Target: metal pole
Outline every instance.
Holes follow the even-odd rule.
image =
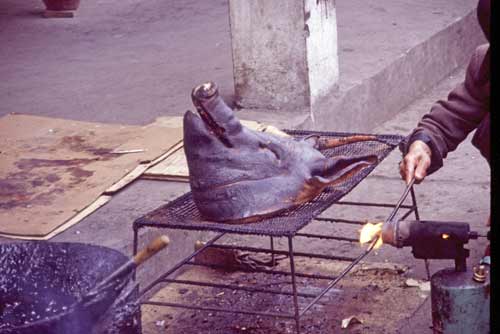
[[[270,240],[270,246],[272,254],[271,256],[272,260],[272,267],[275,267],[276,265],[274,249],[274,239],[271,235]]]
[[[396,215],[398,211],[401,207],[409,192],[413,189],[413,185],[415,181],[415,178],[412,178],[412,179],[408,185],[406,186],[405,190],[395,206],[393,210],[386,220],[386,222],[389,222],[393,220]]]
[[[161,282],[171,274],[176,271],[196,256],[223,236],[226,234],[224,233],[220,233],[208,241],[207,241],[205,245],[196,251],[186,258],[181,261],[154,281],[141,291],[139,293],[139,299],[150,290],[157,284]]]
[[[138,228],[134,226],[134,232],[133,249],[133,255],[135,256],[137,254],[138,248]]]
[[[221,244],[213,244],[209,247],[215,248],[235,250],[236,249],[244,251],[259,253],[272,253],[268,248],[262,248],[242,246],[231,245]],[[326,259],[344,261],[350,262],[356,259],[354,257],[340,256],[336,256],[338,255],[333,256],[316,253],[295,252],[294,254],[295,256],[304,257]],[[274,250],[273,253],[277,255],[288,255],[289,252],[282,250]]]
[[[397,205],[389,203],[381,203],[363,202],[343,201],[339,201],[333,204],[338,205],[346,205],[359,206],[376,207],[380,207],[393,208]],[[402,208],[410,208],[410,206],[408,205],[401,205]],[[323,218],[321,217],[316,217],[318,218],[314,218],[315,220]]]
[[[135,256],[137,254],[138,250],[138,228],[134,223],[133,229],[134,233],[133,244],[133,256]],[[135,281],[136,281],[136,273],[137,269],[133,271],[132,280]]]
[[[416,197],[413,186],[411,188],[411,193],[412,204],[414,208],[414,213],[415,219],[419,221],[420,220],[420,216],[418,210],[416,199]],[[424,262],[427,278],[429,282],[431,279],[430,267],[430,263],[428,259],[424,259]]]
[[[247,287],[239,285],[229,284],[220,284],[209,282],[189,280],[178,279],[174,279],[164,278],[163,282],[176,284],[197,286],[218,288],[221,289],[229,289],[235,291],[257,292],[264,293],[279,295],[289,296],[293,296],[293,292],[277,290],[269,289],[257,288]],[[315,294],[307,293],[302,293],[298,292],[297,295],[301,297],[308,298],[315,298],[316,296]]]
[[[370,245],[368,249],[360,255],[341,272],[341,274],[328,284],[327,289],[326,287],[320,295],[319,295],[312,301],[310,303],[307,307],[302,310],[301,315],[302,315],[306,312],[320,299],[335,285],[345,276],[349,273],[352,268],[357,264],[367,255],[372,251],[376,243],[377,239],[375,239]]]
[[[294,259],[293,248],[293,244],[292,237],[288,237],[289,255],[290,262],[291,276],[292,281],[293,297],[294,306],[295,310],[294,311],[294,315],[296,326],[296,334],[300,334],[300,318],[298,300],[297,291]]]
[[[420,220],[416,199],[416,198],[413,186],[411,188],[411,192],[412,204],[414,207],[414,211],[416,220]]]
[[[255,268],[257,269],[251,268],[246,269],[244,268],[239,268],[239,271],[245,272],[256,273],[260,273],[276,275],[291,276],[291,272],[275,270],[261,269]],[[313,274],[302,273],[296,272],[295,275],[297,277],[301,277],[322,280],[332,280],[336,278],[336,276]],[[197,263],[190,261],[185,264],[187,265],[207,267],[217,269],[222,269],[227,268],[223,265],[209,264]]]
[[[165,302],[150,301],[146,301],[141,303],[145,305],[162,306],[180,308],[205,311],[220,312],[237,314],[256,315],[279,318],[292,319],[295,317],[291,314],[282,314],[271,312],[250,311],[242,310],[228,309],[211,307],[191,305],[177,303]]]

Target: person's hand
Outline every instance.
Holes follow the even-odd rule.
[[[409,184],[412,178],[415,177],[415,183],[420,183],[424,179],[427,174],[427,170],[431,164],[431,149],[427,144],[420,140],[416,140],[411,144],[407,154],[404,158],[400,163],[400,173],[403,180],[408,184]]]

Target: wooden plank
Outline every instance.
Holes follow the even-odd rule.
[[[137,166],[129,173],[117,182],[103,192],[103,195],[112,195],[118,192],[124,188],[132,182],[138,178],[149,168],[149,164],[145,163],[142,163]]]
[[[139,164],[137,167],[121,179],[103,192],[104,195],[111,195],[115,194],[120,191],[134,181],[139,178],[140,178],[143,173],[153,166],[157,164],[166,158],[174,152],[182,148],[182,139],[172,147],[166,152],[157,158],[149,162]]]
[[[185,155],[183,149],[179,149],[162,161],[147,170],[144,174],[148,176],[162,176],[187,177],[189,176],[189,172]]]
[[[170,148],[168,151],[152,161],[151,160],[150,167],[154,167],[154,166],[162,161],[172,154],[179,150],[179,149],[183,148],[183,140],[180,140],[180,141]]]
[[[162,175],[160,174],[156,175],[150,174],[142,174],[141,179],[149,180],[162,181],[184,182],[189,182],[189,177],[183,176]]]

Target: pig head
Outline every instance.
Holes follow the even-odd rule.
[[[188,163],[190,184],[194,201],[202,216],[208,220],[232,223],[241,223],[252,222],[309,201],[322,192],[325,187],[341,182],[354,173],[377,162],[376,156],[342,157],[326,158],[319,149],[347,143],[349,140],[342,139],[335,143],[322,141],[319,137],[315,136],[302,140],[254,131],[243,126],[219,95],[217,86],[210,82],[195,87],[192,92],[192,99],[198,115],[188,110],[184,116],[184,148]],[[374,138],[362,138],[350,138],[351,141],[368,140]]]

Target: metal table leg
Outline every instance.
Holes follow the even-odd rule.
[[[288,236],[289,254],[291,274],[291,276],[293,293],[294,311],[294,315],[296,326],[296,334],[300,334],[300,318],[298,301],[297,290],[295,271],[294,255],[293,250],[293,238]]]

